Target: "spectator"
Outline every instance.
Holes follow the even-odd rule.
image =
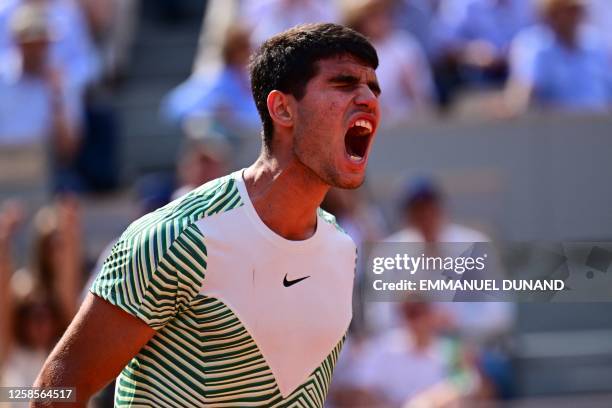
[[[453,93],[459,82],[456,66],[455,48],[457,48],[456,39],[453,38],[452,21],[449,17],[458,14],[455,9],[460,10],[466,0],[400,0],[395,3],[394,17],[398,27],[411,33],[420,44],[428,57],[432,70],[437,102],[440,108],[445,111],[451,105]]]
[[[363,191],[356,191],[336,189],[331,189],[327,194],[323,202],[321,207],[335,216],[338,223],[347,233],[353,239],[357,246],[364,242],[372,242],[384,236],[384,221],[379,209],[370,203],[363,194]]]
[[[525,111],[530,104],[547,109],[571,111],[608,112],[612,103],[612,65],[605,46],[595,31],[585,24],[587,4],[584,0],[540,0],[540,10],[543,22],[542,26],[529,29],[517,38],[513,46],[513,72],[507,95],[511,112],[518,113]]]
[[[190,121],[203,120],[212,122],[220,132],[235,135],[239,135],[246,131],[259,128],[259,117],[252,97],[247,70],[247,64],[251,49],[249,31],[241,25],[234,25],[228,31],[224,41],[222,53],[224,65],[212,80],[196,75],[172,91],[166,98],[162,107],[164,115],[169,119],[185,125]]]
[[[225,173],[229,165],[228,161],[230,153],[230,147],[221,136],[210,136],[199,140],[187,140],[179,159],[177,166],[178,180],[178,187],[173,194],[171,198],[176,199],[205,183],[219,177]]]
[[[612,7],[609,0],[590,0],[589,5],[589,12],[588,21],[601,35],[611,59],[612,59]]]
[[[55,203],[39,210],[34,219],[35,233],[33,239],[33,256],[32,275],[35,281],[41,285],[58,303],[67,322],[75,315],[79,305],[78,297],[80,288],[82,284],[82,246],[79,204],[74,197],[65,196],[57,199]]]
[[[511,371],[505,351],[498,350],[503,346],[504,336],[508,334],[514,323],[515,309],[511,303],[488,301],[480,302],[460,301],[475,298],[486,299],[485,293],[451,292],[447,302],[440,302],[435,305],[447,316],[446,329],[458,335],[467,342],[477,345],[477,356],[479,367],[488,380],[487,392],[499,396],[510,396],[512,386],[507,380]],[[490,238],[481,232],[450,221],[444,205],[443,193],[430,179],[422,178],[414,181],[410,184],[402,201],[407,226],[386,239],[391,242],[429,243],[427,250],[439,253],[443,256],[459,256],[467,250],[473,249],[473,243],[490,242]],[[392,327],[401,322],[401,313],[390,303],[380,303],[369,309],[370,322],[385,323]],[[493,246],[488,246],[486,250],[488,255],[486,279],[495,279],[499,277],[498,262]],[[450,242],[453,245],[442,245]]]
[[[65,328],[57,303],[50,298],[43,292],[37,289],[20,298],[9,297],[7,300],[14,303],[7,305],[14,315],[11,320],[14,327],[10,328],[8,333],[2,333],[5,335],[11,332],[10,351],[3,368],[4,372],[2,378],[3,386],[20,387],[28,387],[32,385],[47,356]]]
[[[14,266],[11,258],[12,242],[16,229],[23,217],[23,212],[21,206],[15,202],[6,202],[0,209],[0,311],[0,384],[2,384],[2,370],[7,358],[11,339],[6,336],[12,332],[12,317],[13,299],[10,279],[12,275]]]
[[[386,238],[387,242],[429,243],[428,250],[444,252],[444,256],[458,256],[463,252],[471,247],[473,243],[484,242],[490,242],[490,238],[481,232],[471,228],[455,223],[450,220],[445,208],[442,192],[429,178],[419,178],[410,183],[404,196],[401,200],[401,206],[406,224],[404,228]],[[513,319],[513,309],[509,303],[491,302],[472,303],[466,302],[454,302],[443,306],[451,316],[457,331],[479,341],[506,332],[511,326]],[[398,313],[390,303],[372,304],[367,312],[368,322],[380,328],[397,326],[399,322]],[[444,246],[443,243],[455,243],[452,247],[448,245]],[[447,300],[453,300],[453,292]],[[479,311],[474,314],[474,308]]]
[[[396,2],[395,13],[395,20],[399,28],[409,31],[419,43],[428,57],[432,64],[439,60],[451,45],[451,26],[448,19],[444,18],[443,5],[446,4],[443,0],[401,0]]]
[[[455,25],[455,37],[459,43],[460,53],[460,63],[465,75],[463,79],[473,83],[489,83],[500,84],[505,81],[507,74],[507,59],[510,44],[515,35],[533,22],[533,15],[530,0],[470,0],[464,7]]]
[[[445,318],[435,306],[424,302],[409,301],[401,304],[400,311],[403,323],[402,327],[382,335],[363,350],[361,360],[357,365],[355,376],[355,384],[370,394],[370,399],[376,402],[374,406],[400,407],[407,402],[425,392],[442,384],[448,384],[453,394],[452,400],[456,402],[459,398],[475,393],[479,383],[477,374],[464,356],[459,344],[449,339],[441,338]]]
[[[255,45],[259,45],[266,39],[273,35],[299,24],[319,22],[337,22],[339,15],[335,1],[321,0],[247,0],[243,7],[242,17],[253,30],[253,41]]]
[[[515,33],[531,21],[531,0],[400,0],[394,17],[400,27],[413,33],[426,52],[432,68],[438,103],[444,111],[451,107],[457,92],[466,85],[488,86],[497,85],[505,80],[507,71],[507,53],[510,42]]]
[[[440,242],[488,242],[489,238],[480,232],[449,221],[445,212],[441,190],[429,178],[418,178],[409,184],[401,201],[407,226],[389,237],[386,241],[403,242],[429,242],[433,243]]]
[[[34,4],[27,4],[16,9],[11,19],[11,31],[18,48],[19,63],[9,67],[5,65],[0,73],[0,145],[16,145],[49,144],[51,149],[56,168],[54,184],[58,188],[72,184],[74,177],[69,170],[79,147],[81,111],[80,93],[67,83],[63,74],[49,65],[48,55],[49,45],[53,38],[44,8]]]
[[[377,50],[379,58],[379,65],[377,73],[382,91],[380,99],[381,111],[385,118],[385,123],[391,124],[426,113],[432,105],[433,85],[427,60],[419,44],[410,34],[392,29],[391,3],[386,0],[368,0],[363,2],[357,3],[349,8],[345,17],[345,23],[352,28],[360,32],[370,39]]]
[[[82,94],[87,86],[98,79],[100,72],[100,60],[97,52],[91,40],[87,22],[78,3],[74,0],[7,0],[7,4],[0,8],[0,56],[4,64],[15,64],[14,60],[19,59],[19,55],[14,52],[17,46],[14,42],[10,32],[11,30],[9,22],[13,13],[19,8],[25,5],[32,5],[45,9],[45,16],[48,27],[55,37],[49,51],[49,64],[55,69],[64,73],[64,81],[68,86],[77,90]]]
[[[132,45],[137,24],[140,5],[140,0],[79,0],[91,29],[93,39],[100,50],[100,64],[105,78],[115,81],[121,80],[125,76],[130,60],[129,52]]]
[[[36,216],[35,262],[31,271],[21,269],[14,274],[10,253],[10,246],[19,217],[15,205],[5,208],[0,214],[0,292],[1,323],[5,326],[0,334],[0,381],[6,386],[31,386],[46,357],[76,311],[80,278],[79,271],[80,261],[79,254],[78,215],[74,201],[69,200],[60,200],[55,208],[46,208]]]

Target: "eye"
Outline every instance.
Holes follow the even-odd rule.
[[[336,87],[344,91],[354,91],[352,90],[356,89],[357,85],[353,83],[343,83],[345,84],[340,84]]]

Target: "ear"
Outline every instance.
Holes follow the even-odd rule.
[[[267,101],[267,105],[268,111],[274,123],[279,126],[284,127],[292,127],[294,120],[293,107],[291,101],[292,97],[277,90],[273,90],[268,94]]]

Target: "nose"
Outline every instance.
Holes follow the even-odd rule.
[[[373,113],[377,113],[379,104],[378,98],[369,86],[363,84],[359,89],[357,94],[354,99],[356,105],[366,108]]]

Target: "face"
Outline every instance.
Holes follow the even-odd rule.
[[[363,33],[369,38],[375,40],[382,40],[390,33],[390,29],[392,26],[392,21],[390,12],[385,9],[378,9],[373,12],[364,19],[363,24],[360,30]]]
[[[441,228],[443,219],[443,214],[441,206],[436,202],[429,201],[415,204],[409,211],[409,217],[411,222],[424,236],[427,242],[438,242],[438,234]]]
[[[247,66],[248,62],[251,52],[251,47],[249,38],[246,34],[241,36],[237,36],[233,39],[233,43],[228,47],[227,60],[227,64],[243,68]]]
[[[563,36],[574,37],[583,19],[585,12],[584,8],[578,4],[560,4],[557,8],[552,10],[549,17],[550,23],[554,31],[555,31]]]
[[[194,149],[196,150],[191,151],[180,167],[180,177],[183,185],[194,186],[199,186],[209,181],[222,176],[225,172],[225,163],[221,160],[209,154],[204,150]]]
[[[303,98],[296,102],[296,115],[293,132],[293,153],[296,159],[308,168],[326,184],[335,187],[350,189],[359,187],[364,181],[367,161],[380,119],[380,115],[378,98],[380,90],[374,70],[351,57],[338,57],[324,60],[318,62],[318,73],[307,84]]]
[[[37,40],[35,41],[23,41],[18,43],[23,60],[24,67],[34,71],[40,71],[45,68],[47,61],[48,40]]]
[[[55,328],[55,320],[50,308],[44,304],[34,305],[28,312],[23,322],[25,326],[25,333],[27,340],[29,346],[35,349],[42,349],[47,348],[53,343]]]

